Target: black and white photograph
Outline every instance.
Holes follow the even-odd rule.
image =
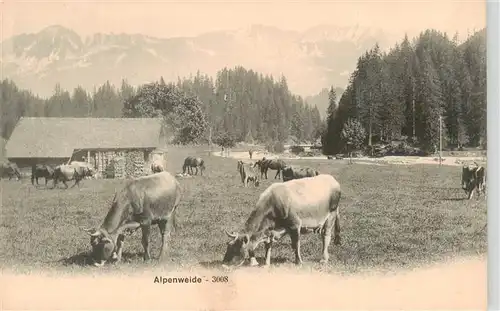
[[[279,309],[380,310],[487,309],[488,218],[487,133],[487,1],[252,1],[5,1],[0,2],[0,241],[0,304],[4,310],[34,309],[275,310]]]

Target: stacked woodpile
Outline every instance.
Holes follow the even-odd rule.
[[[107,173],[108,178],[115,178],[122,179],[126,178],[126,171],[125,169],[126,165],[126,161],[125,157],[119,156],[113,159],[108,167],[109,169]]]
[[[145,164],[144,157],[144,153],[141,151],[129,151],[125,156],[126,160],[125,167],[125,173],[127,177],[132,178],[143,176],[145,172],[144,169]]]

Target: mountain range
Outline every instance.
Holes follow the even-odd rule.
[[[35,33],[25,33],[6,39],[0,43],[2,76],[13,80],[17,85],[43,97],[51,96],[57,82],[64,89],[71,90],[79,85],[90,91],[107,81],[119,86],[123,78],[133,85],[159,80],[160,75],[167,81],[176,81],[178,77],[185,77],[198,71],[213,76],[223,67],[241,66],[265,74],[271,74],[276,77],[284,75],[292,92],[305,97],[317,94],[324,88],[345,86],[359,56],[377,43],[383,49],[394,45],[400,38],[379,29],[356,26],[346,27],[319,25],[302,32],[285,30],[270,26],[254,25],[240,29],[209,32],[193,37],[158,38],[140,34],[128,34],[98,33],[85,37],[80,36],[73,30],[55,24]]]

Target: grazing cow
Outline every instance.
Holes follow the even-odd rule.
[[[82,167],[86,169],[87,173],[84,177],[84,178],[88,179],[92,178],[95,174],[96,170],[92,164],[86,162],[78,161],[72,161],[70,164],[70,165],[78,167]]]
[[[0,169],[0,179],[4,177],[6,175],[8,175],[10,181],[15,175],[17,177],[17,181],[21,179],[21,174],[19,168],[16,163],[15,163],[8,161],[3,163],[2,162]]]
[[[276,170],[277,172],[275,176],[275,179],[280,176],[280,174],[282,170],[286,165],[286,164],[283,160],[279,159],[266,159],[264,156],[262,160],[258,160],[254,165],[254,167],[256,166],[260,167],[261,177],[261,178],[266,177],[264,178],[268,179],[267,173],[269,169]]]
[[[84,178],[88,176],[92,176],[92,170],[88,167],[76,165],[71,165],[64,164],[56,167],[53,174],[53,188],[55,188],[58,182],[62,181],[64,185],[68,188],[67,181],[74,180],[76,181],[71,188],[72,188],[76,185],[80,186],[80,181]]]
[[[476,187],[478,191],[478,198],[481,192],[485,193],[486,182],[485,167],[481,166],[474,162],[474,165],[464,165],[462,168],[462,188],[468,196],[469,201],[473,197]]]
[[[181,199],[182,193],[179,182],[168,172],[164,172],[136,178],[127,183],[122,189],[116,192],[110,209],[100,227],[93,229],[84,229],[91,237],[92,259],[95,266],[101,266],[110,259],[121,260],[124,239],[127,232],[132,232],[139,228],[142,228],[142,243],[144,250],[144,261],[151,260],[149,241],[151,226],[158,225],[162,239],[162,243],[159,260],[166,254],[167,244],[171,229],[175,224],[176,209]]]
[[[37,164],[32,166],[31,175],[31,181],[32,185],[34,185],[36,179],[36,185],[38,185],[38,179],[40,178],[44,178],[45,180],[45,186],[47,186],[47,184],[48,180],[53,179],[54,175],[54,168],[48,165],[41,164]]]
[[[295,179],[299,179],[307,177],[311,177],[319,175],[318,171],[308,167],[286,166],[285,166],[282,171],[282,177],[284,182]]]
[[[199,174],[198,173],[198,167],[200,167],[200,172],[201,176],[203,176],[203,172],[205,169],[204,161],[202,158],[189,156],[187,158],[186,156],[183,166],[183,174],[185,173],[187,168],[188,173],[192,175],[194,173],[193,172],[192,168],[196,168],[196,172],[195,175]]]
[[[294,180],[284,183],[273,183],[261,194],[256,205],[245,224],[244,231],[240,233],[224,231],[232,239],[228,244],[223,261],[223,265],[242,265],[248,257],[252,266],[258,265],[255,255],[255,250],[260,243],[264,243],[266,255],[265,264],[270,265],[272,243],[277,241],[286,234],[290,234],[292,247],[295,253],[295,264],[302,264],[302,259],[300,249],[300,235],[304,233],[316,232],[321,234],[323,245],[321,262],[326,263],[329,258],[328,248],[331,240],[332,230],[334,231],[334,244],[340,245],[339,203],[341,196],[340,184],[330,175],[322,174],[317,176]]]
[[[249,181],[253,181],[255,187],[259,187],[259,181],[258,176],[255,172],[252,165],[247,164],[243,163],[244,162],[240,160],[237,164],[237,169],[240,174],[241,180],[245,187],[247,187]]]

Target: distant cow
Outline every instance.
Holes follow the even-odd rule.
[[[472,198],[476,189],[478,190],[478,197],[482,192],[485,193],[486,181],[485,169],[483,166],[479,166],[476,162],[474,165],[464,165],[462,168],[462,188],[468,196],[469,201]]]
[[[92,259],[95,266],[101,266],[110,259],[121,260],[126,231],[132,232],[139,228],[142,228],[142,243],[144,250],[143,260],[147,261],[151,258],[149,242],[151,225],[158,225],[162,239],[162,244],[159,259],[163,257],[166,252],[168,239],[170,235],[170,230],[175,223],[175,216],[182,194],[179,182],[169,172],[163,172],[141,177],[131,180],[120,190],[116,192],[110,209],[100,227],[95,229],[83,229],[91,235]]]
[[[302,263],[300,248],[300,235],[304,233],[316,232],[321,234],[323,245],[321,262],[326,263],[329,258],[328,248],[331,240],[332,230],[334,234],[334,244],[340,245],[340,224],[339,203],[341,196],[340,184],[330,175],[323,174],[317,176],[294,180],[283,183],[273,183],[261,194],[254,209],[246,222],[243,232],[238,233],[225,231],[228,236],[232,239],[228,244],[223,261],[223,265],[242,265],[249,257],[251,265],[258,265],[255,255],[255,250],[261,243],[265,244],[266,257],[265,264],[270,265],[272,243],[277,241],[286,234],[290,235],[292,247],[295,253],[295,261],[297,265]]]
[[[86,169],[87,173],[85,176],[85,178],[89,179],[93,177],[95,175],[96,171],[96,170],[92,164],[86,162],[80,161],[72,161],[70,164],[70,165],[80,167],[82,167]]]
[[[259,183],[258,174],[257,175],[252,166],[253,165],[246,164],[242,161],[241,160],[237,162],[237,169],[240,175],[242,183],[243,183],[245,187],[247,187],[249,181],[253,181],[255,187],[259,187]]]
[[[198,166],[200,169],[200,173],[202,177],[203,175],[203,171],[205,170],[205,166],[204,161],[202,158],[189,156],[187,158],[186,156],[183,166],[183,174],[185,174],[186,170],[187,170],[189,174],[193,175],[193,171],[192,168],[196,168],[196,176],[198,173]]]
[[[275,179],[280,177],[280,174],[282,170],[286,165],[286,164],[283,160],[279,159],[266,159],[264,156],[263,159],[257,161],[254,165],[254,167],[257,166],[260,168],[261,176],[259,177],[263,178],[268,179],[267,173],[269,169],[276,170],[277,172],[275,176]]]
[[[48,180],[52,180],[54,176],[54,168],[49,165],[39,164],[37,164],[32,166],[31,175],[31,182],[34,186],[36,180],[36,184],[38,185],[38,179],[40,178],[44,178],[45,180],[45,186],[47,186],[47,184]]]
[[[55,188],[59,181],[62,181],[64,185],[68,188],[67,181],[74,180],[76,181],[71,188],[72,188],[76,185],[80,186],[80,182],[84,177],[92,176],[92,172],[89,167],[70,164],[70,165],[65,164],[57,166],[54,170],[53,177],[53,188]]]
[[[21,174],[19,168],[16,163],[15,163],[8,161],[3,163],[2,162],[0,169],[0,179],[6,176],[6,174],[9,178],[10,181],[15,175],[17,177],[17,181],[21,179]]]
[[[156,161],[152,162],[150,167],[152,172],[154,173],[158,173],[164,171],[165,169],[163,165],[160,161]]]
[[[318,171],[308,167],[289,166],[285,166],[282,171],[282,177],[284,182],[295,179],[299,179],[307,177],[311,177],[319,175]]]

